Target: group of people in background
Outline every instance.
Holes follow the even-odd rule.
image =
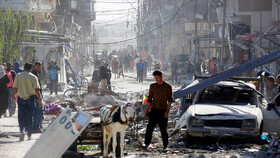
[[[153,60],[149,54],[149,56],[144,58],[138,54],[135,54],[132,58],[132,55],[124,52],[120,54],[117,54],[121,52],[113,51],[109,54],[102,54],[102,56],[95,55],[94,60],[94,67],[95,69],[93,73],[92,78],[93,84],[95,85],[95,89],[99,87],[99,83],[101,83],[101,89],[106,89],[111,90],[111,84],[110,86],[111,81],[111,77],[114,77],[114,79],[118,79],[123,78],[125,77],[124,73],[135,72],[134,70],[136,70],[137,77],[137,81],[139,82],[143,82],[143,79],[147,77],[147,73],[152,70],[152,64]],[[99,74],[98,76],[96,75]]]

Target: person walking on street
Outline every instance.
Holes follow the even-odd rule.
[[[196,74],[199,75],[201,75],[201,69],[202,61],[200,60],[196,63],[195,67],[196,65],[195,71],[196,69]]]
[[[112,70],[114,74],[114,78],[117,79],[118,73],[119,64],[116,58],[114,58],[111,65],[112,66]]]
[[[144,66],[144,78],[147,78],[148,68],[148,63],[146,59],[145,58],[143,62]]]
[[[39,98],[34,97],[36,98],[35,103],[37,105],[35,105],[33,120],[34,118],[33,128],[33,132],[36,133],[43,133],[42,127],[43,115],[43,109],[39,102],[37,102],[37,99]],[[41,82],[40,81],[39,76],[41,72],[42,64],[41,62],[35,62],[35,65],[34,63],[32,74],[36,76],[38,80],[40,88],[39,89],[42,99],[43,98]]]
[[[21,134],[20,137],[20,141],[24,141],[24,135],[25,137],[24,131],[24,127],[26,132],[27,130],[28,140],[32,139],[31,134],[32,136],[32,118],[34,110],[35,104],[35,100],[37,97],[37,102],[41,104],[39,105],[42,106],[41,103],[42,99],[41,99],[39,82],[36,76],[31,73],[32,68],[32,64],[27,62],[24,66],[24,72],[21,73],[16,76],[13,87],[12,102],[16,102],[15,101],[16,94],[18,97],[18,118],[19,126]]]
[[[148,100],[147,104],[147,108],[145,111],[145,117],[149,116],[148,117],[148,123],[145,136],[145,149],[148,150],[148,148],[151,142],[152,136],[153,131],[157,123],[160,129],[163,143],[164,151],[168,146],[168,137],[167,128],[168,122],[169,112],[173,98],[172,93],[172,86],[164,81],[162,72],[158,70],[157,70],[153,72],[153,75],[156,81],[156,83],[151,84],[149,90]]]
[[[186,66],[187,70],[187,72],[188,80],[192,80],[192,76],[194,72],[194,66],[191,62],[190,59],[187,64],[187,68]]]
[[[92,75],[92,81],[89,87],[88,86],[88,91],[92,92],[93,93],[98,93],[98,90],[101,79],[100,77],[100,73],[99,69],[95,69]]]
[[[142,59],[140,59],[138,63],[136,65],[137,70],[137,74],[138,78],[137,76],[139,82],[143,82],[144,68],[145,66],[143,62],[142,63]]]
[[[13,89],[12,87],[14,82],[15,76],[16,78],[16,73],[12,70],[12,66],[11,63],[7,63],[7,67],[5,71],[5,72],[8,77],[10,81],[7,85],[8,89],[8,104],[9,116],[11,117],[13,114],[14,116],[15,110],[16,107],[12,106],[11,102],[12,98],[12,93]]]
[[[0,119],[3,114],[5,118],[6,116],[7,118],[6,112],[8,108],[8,99],[9,93],[7,85],[10,81],[8,76],[6,75],[4,66],[0,65],[0,101],[1,99],[0,104]]]
[[[104,65],[100,67],[100,72],[99,70],[100,76],[99,74],[101,81],[101,89],[104,90],[106,89],[107,84],[107,80],[108,76],[107,71],[108,64],[107,63],[105,64]]]
[[[107,77],[107,89],[111,91],[111,74],[112,76],[111,71],[108,67],[107,65],[106,69]]]
[[[124,79],[124,68],[122,64],[121,65],[120,63],[119,68],[118,78],[121,78],[121,75]]]
[[[172,83],[174,83],[174,79],[176,83],[177,81],[177,65],[178,67],[176,60],[177,59],[173,59],[172,63],[171,64],[171,71],[172,79]]]
[[[135,60],[133,59],[131,59],[130,64],[130,72],[134,72]]]
[[[207,71],[207,66],[205,61],[203,61],[201,66],[203,75],[205,75]]]
[[[58,72],[60,69],[56,64],[54,60],[52,60],[49,67],[48,67],[50,82],[50,95],[52,95],[53,91],[53,87],[55,90],[55,94],[56,96],[58,92],[57,87],[58,89]]]
[[[127,73],[130,68],[130,59],[128,55],[125,55],[123,61],[124,67],[124,71]]]

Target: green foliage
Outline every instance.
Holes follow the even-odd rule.
[[[90,145],[78,145],[77,148],[81,151],[91,151],[95,149]]]
[[[26,42],[35,41],[31,37],[27,36],[27,29],[33,27],[33,21],[31,16],[24,14],[23,13],[18,11],[16,12],[11,11],[8,7],[5,11],[0,12],[0,63],[5,62],[11,62],[14,58],[18,58],[20,54],[21,42]]]

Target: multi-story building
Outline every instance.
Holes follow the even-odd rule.
[[[165,58],[172,58],[173,55],[180,54],[190,54],[190,58],[194,61],[195,51],[195,47],[194,42],[199,38],[208,37],[211,31],[211,27],[209,27],[208,18],[208,1],[202,0],[193,1],[177,0],[173,1],[167,0],[144,0],[143,5],[143,12],[142,19],[143,27],[142,34],[154,30],[150,33],[146,35],[142,38],[140,43],[142,50],[148,51],[153,54],[158,58],[164,59]],[[206,48],[209,44],[209,40],[205,41],[201,40],[203,41],[198,42],[200,47]],[[214,21],[216,16],[212,16],[211,20]],[[215,13],[209,12],[213,15]],[[197,21],[197,28],[196,26]]]
[[[89,43],[93,43],[93,35],[95,34],[92,26],[91,21],[95,20],[96,15],[94,9],[95,0],[0,0],[0,9],[3,10],[6,8],[9,8],[13,11],[19,11],[27,13],[33,17],[35,25],[35,30],[46,31],[53,33],[57,33],[77,38],[76,39],[76,44],[75,46],[78,51],[83,52],[91,53],[93,50],[93,46]]]
[[[51,13],[55,11],[56,7],[56,0],[0,0],[0,10],[4,10],[7,8],[11,9],[13,11],[20,11],[24,13],[26,13],[32,16],[34,20],[36,30],[41,30],[41,27],[44,28],[52,29],[54,26],[51,19],[52,19],[51,14]]]
[[[147,51],[154,55],[156,58],[161,59],[169,58],[170,52],[175,53],[179,52],[179,49],[173,47],[175,43],[179,43],[177,41],[176,34],[178,34],[177,29],[177,20],[169,20],[176,17],[172,17],[176,12],[177,5],[176,1],[164,0],[144,0],[143,5],[141,22],[142,26],[141,34],[145,34],[139,41],[140,47],[138,46],[139,51]]]
[[[63,34],[76,37],[75,49],[80,52],[83,53],[88,53],[92,54],[93,50],[93,43],[95,39],[94,37],[95,31],[93,26],[91,22],[96,19],[96,16],[94,8],[95,0],[61,0],[59,1],[61,2],[57,3],[57,7],[54,15],[54,19],[57,27],[57,32]]]
[[[150,52],[159,58],[171,57],[170,54],[177,54],[181,53],[188,54],[190,59],[196,62],[200,59],[205,60],[214,57],[218,58],[223,64],[234,64],[243,62],[241,58],[245,60],[256,57],[261,56],[263,50],[269,51],[279,49],[279,26],[274,29],[264,38],[262,35],[273,27],[279,22],[280,13],[279,8],[280,0],[256,0],[252,1],[244,0],[210,0],[212,1],[198,0],[193,1],[177,0],[172,1],[164,0],[143,0],[142,28],[141,34],[146,34],[140,40],[140,49]],[[253,35],[254,33],[257,37],[252,38],[251,42],[258,41],[262,37],[258,45],[261,49],[251,48],[249,40],[248,42],[250,50],[244,50],[244,43],[238,46],[237,39],[238,35]],[[222,41],[223,23],[225,28],[224,42]],[[249,53],[247,58],[245,52]],[[226,14],[223,16],[224,10]]]

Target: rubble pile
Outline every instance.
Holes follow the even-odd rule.
[[[87,107],[94,107],[102,105],[112,105],[116,104],[115,100],[114,99],[111,95],[99,95],[91,93],[86,93],[88,94],[84,94],[82,101],[84,106]]]
[[[188,145],[185,137],[179,134],[175,134],[169,138],[169,149],[164,151],[159,128],[155,128],[151,144],[151,148],[152,152],[143,151],[143,146],[147,124],[147,121],[144,117],[144,111],[146,108],[146,103],[142,104],[148,91],[141,92],[128,92],[123,94],[119,94],[115,99],[125,100],[128,102],[133,102],[137,110],[138,116],[137,124],[131,129],[127,129],[127,132],[125,140],[125,152],[131,157],[194,157],[198,158],[211,157],[215,158],[222,157],[228,157],[232,158],[239,157],[277,157],[280,153],[280,143],[277,139],[273,139],[270,143],[269,147],[258,145],[255,143],[234,144],[221,142],[218,146],[216,143],[205,144],[201,143],[197,143],[194,145]],[[97,117],[101,107],[105,105],[113,105],[117,103],[111,95],[107,95],[88,93],[84,93],[78,101],[67,98],[64,98],[60,96],[48,96],[44,98],[46,103],[56,103],[64,107],[69,106],[73,109],[77,108],[77,106]],[[170,112],[170,120],[168,124],[168,132],[170,133],[174,128],[179,115],[178,114],[180,104],[177,102],[172,104]],[[101,148],[94,148],[94,150],[85,150],[82,148],[78,150],[86,155],[100,155]]]
[[[267,152],[267,156],[270,157],[275,157],[280,158],[280,143],[278,139],[274,137],[270,142]]]

